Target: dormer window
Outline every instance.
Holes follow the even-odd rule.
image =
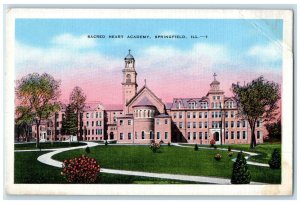
[[[181,107],[181,102],[179,100],[177,103],[177,109],[180,109]]]
[[[194,102],[190,102],[189,105],[190,110],[191,109],[195,109],[196,107],[196,103]]]

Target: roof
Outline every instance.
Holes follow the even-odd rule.
[[[166,103],[166,108],[167,110],[171,109],[173,103]]]
[[[161,114],[154,117],[157,118],[169,118],[172,117],[166,114]]]
[[[210,85],[220,85],[220,82],[215,79]]]
[[[131,55],[130,51],[131,51],[129,48],[129,53],[127,55],[124,59],[125,60],[133,59],[134,61],[134,57]]]
[[[156,106],[147,98],[149,97],[144,96],[137,104],[132,107],[143,106]]]
[[[88,102],[85,104],[84,111],[92,111],[96,109],[97,109],[100,105],[102,109],[103,108],[101,102],[97,101],[93,101],[95,102]]]
[[[105,110],[111,111],[118,110],[116,111],[123,110],[123,105],[121,104],[108,104],[104,105]]]
[[[173,102],[171,106],[169,106],[169,103],[167,109],[177,109],[177,105],[180,101],[180,106],[181,108],[179,109],[185,109],[185,108],[189,109],[189,103],[191,102],[195,102],[196,104],[196,108],[199,108],[200,107],[200,103],[203,102],[209,102],[207,97],[204,97],[200,98],[175,98],[174,97]]]

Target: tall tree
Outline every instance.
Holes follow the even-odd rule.
[[[39,133],[39,128],[42,120],[46,120],[54,113],[59,110],[60,106],[57,100],[60,95],[60,91],[59,89],[60,85],[60,81],[56,80],[50,75],[46,73],[40,74],[36,73],[32,73],[34,74],[29,74],[23,77],[17,81],[16,90],[16,95],[18,99],[19,103],[18,109],[27,109],[30,116],[36,125],[37,130],[36,141],[36,146],[38,149],[40,137]]]
[[[251,82],[241,87],[238,83],[236,84],[232,84],[232,90],[239,109],[238,115],[242,118],[248,120],[251,130],[251,139],[250,148],[255,148],[256,144],[255,132],[256,124],[259,119],[263,119],[263,121],[267,121],[272,120],[275,114],[275,111],[278,107],[277,103],[280,98],[279,88],[278,84],[273,82],[267,81],[261,76],[259,78],[255,79]]]
[[[81,87],[75,86],[77,87],[74,87],[70,95],[70,102],[73,106],[77,117],[79,122],[77,124],[77,137],[79,134],[79,140],[82,140],[82,133],[81,126],[82,120],[81,122],[82,117],[80,117],[83,110],[85,106],[86,98],[86,96],[83,91]]]
[[[16,130],[18,134],[18,139],[20,135],[26,136],[25,137],[27,142],[29,140],[31,128],[32,128],[33,118],[29,108],[27,107],[22,106],[18,106],[16,109],[16,115],[17,117],[15,121],[16,123]]]
[[[66,109],[65,116],[62,120],[62,133],[66,135],[75,135],[77,133],[77,129],[78,119],[73,104],[69,104]],[[71,138],[70,141],[71,143]]]

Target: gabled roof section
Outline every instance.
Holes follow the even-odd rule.
[[[134,102],[144,91],[148,91],[150,94],[152,96],[162,105],[164,106],[164,104],[161,99],[156,96],[147,86],[148,85],[144,85],[137,93],[134,97],[127,102],[126,106],[128,106]]]
[[[155,106],[149,99],[147,96],[144,96],[138,103],[133,106],[133,107],[138,106]]]
[[[119,111],[123,110],[123,105],[121,104],[106,104],[105,106],[104,104],[105,110],[110,111]]]
[[[101,103],[101,102],[96,101],[94,102],[88,102],[85,104],[84,111],[92,111],[97,110],[101,109],[99,110],[104,110],[104,108],[102,104]]]

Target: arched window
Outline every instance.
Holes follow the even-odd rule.
[[[146,116],[146,110],[144,110],[143,113],[143,118],[147,117]]]
[[[145,139],[145,132],[143,130],[141,133],[142,139]]]
[[[147,112],[148,118],[152,117],[150,115],[150,110],[147,110]]]
[[[141,117],[141,110],[139,110],[139,117]]]
[[[128,74],[126,76],[126,83],[131,83],[131,76],[132,75]]]

